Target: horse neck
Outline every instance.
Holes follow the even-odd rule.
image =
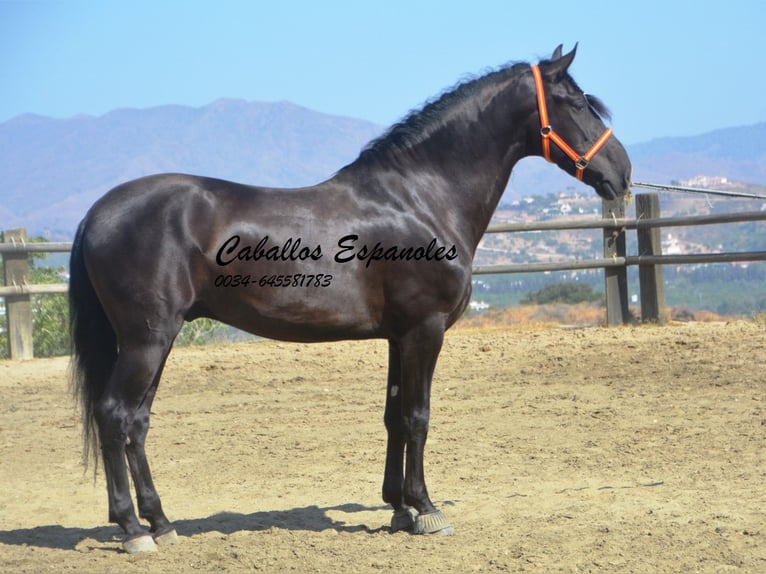
[[[445,176],[448,183],[441,191],[443,196],[440,200],[449,210],[453,211],[462,231],[468,239],[473,253],[486,230],[507,186],[511,173],[517,162],[528,154],[525,138],[519,130],[510,129],[508,139],[495,142],[494,148],[481,157],[463,159],[463,169],[458,173],[455,169],[447,170]]]
[[[486,229],[507,185],[512,169],[518,161],[529,154],[527,134],[530,117],[535,113],[534,94],[517,74],[496,85],[488,85],[469,100],[455,103],[444,121],[427,133],[421,140],[402,151],[384,154],[373,163],[389,175],[393,170],[412,183],[397,187],[397,193],[413,194],[411,204],[419,204],[453,228],[456,234],[465,240],[467,248],[473,253]],[[426,194],[418,182],[425,182],[428,187]]]

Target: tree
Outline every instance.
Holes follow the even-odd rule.
[[[67,294],[53,294],[51,295],[32,295],[32,302],[34,352],[36,357],[47,357],[64,355],[68,354],[70,349],[68,329],[69,325],[69,314]],[[31,267],[30,272],[30,284],[38,284],[59,283],[63,281],[61,274],[64,270],[47,267],[39,268]]]

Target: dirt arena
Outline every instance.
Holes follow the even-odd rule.
[[[589,329],[527,328],[449,332],[438,366],[433,390],[431,430],[425,456],[430,494],[452,521],[456,535],[427,537],[388,533],[390,513],[380,500],[385,444],[383,417],[387,347],[382,341],[305,345],[272,342],[175,349],[154,406],[148,451],[164,506],[181,536],[179,543],[149,555],[129,556],[121,551],[119,530],[107,523],[105,481],[80,466],[80,426],[67,390],[67,358],[0,363],[0,571],[5,573],[333,572],[766,572],[766,324],[746,322]]]

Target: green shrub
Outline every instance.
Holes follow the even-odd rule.
[[[603,294],[594,290],[592,286],[585,283],[567,282],[546,286],[536,292],[528,293],[521,301],[522,304],[536,304],[540,305],[554,303],[559,303],[572,304],[597,301],[603,298]]]

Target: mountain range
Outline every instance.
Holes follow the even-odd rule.
[[[0,124],[0,229],[26,227],[31,236],[43,234],[52,239],[71,239],[77,224],[92,203],[112,187],[130,179],[157,172],[184,172],[262,185],[284,187],[308,185],[322,181],[356,158],[363,145],[384,131],[384,127],[366,121],[323,114],[287,102],[267,103],[222,98],[204,107],[164,106],[146,109],[120,109],[98,117],[82,115],[60,120],[26,113]],[[701,175],[716,176],[766,186],[766,122],[753,125],[723,129],[693,137],[657,139],[627,147],[634,166],[634,181],[665,183]],[[576,189],[583,185],[538,158],[522,160],[514,171],[504,199]]]

